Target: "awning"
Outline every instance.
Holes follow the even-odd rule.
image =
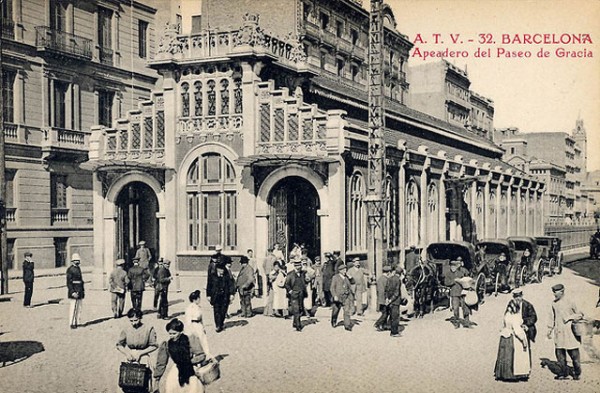
[[[339,161],[336,157],[322,156],[313,156],[298,154],[281,153],[283,154],[270,154],[252,155],[240,158],[235,161],[238,165],[245,166],[266,166],[283,165],[296,162],[297,163],[331,163]]]
[[[132,161],[118,160],[94,160],[92,161],[87,161],[79,165],[80,168],[85,170],[102,172],[106,172],[114,170],[139,169],[152,169],[154,170],[159,169],[163,170],[170,169],[166,167],[163,163],[145,162]]]

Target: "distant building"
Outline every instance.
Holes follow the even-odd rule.
[[[101,124],[108,126],[149,98],[159,75],[145,64],[156,52],[155,9],[136,1],[115,1],[3,0],[2,38],[3,42],[2,60],[7,179],[7,212],[9,268],[19,269],[24,250],[33,252],[37,268],[63,267],[72,253],[79,252],[84,265],[93,263],[93,223],[92,172],[79,168],[79,163],[87,160],[91,125]]]
[[[584,186],[586,176],[587,158],[587,140],[583,120],[578,119],[571,135],[565,132],[540,132],[530,133],[520,132],[518,128],[511,128],[495,129],[494,139],[505,151],[504,160],[509,163],[523,170],[544,180],[546,185],[545,203],[548,207],[545,211],[547,223],[578,223],[589,222],[591,215],[590,207],[593,203]]]
[[[465,127],[470,131],[491,140],[493,132],[494,105],[492,100],[484,97],[470,90],[471,82],[466,71],[445,60],[442,61],[409,66],[409,78],[411,85],[408,105],[415,109],[460,127]]]

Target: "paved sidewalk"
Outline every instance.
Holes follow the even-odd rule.
[[[455,329],[445,320],[450,314],[447,309],[403,324],[402,338],[392,339],[388,333],[377,333],[372,326],[375,314],[355,319],[356,325],[351,333],[341,328],[330,328],[330,309],[320,308],[312,320],[303,319],[305,329],[299,334],[292,329],[292,321],[259,315],[248,319],[234,317],[226,321],[228,328],[220,334],[215,333],[211,308],[203,302],[207,332],[212,351],[221,356],[222,379],[206,388],[207,393],[240,391],[246,393],[281,392],[364,392],[372,393],[405,391],[416,392],[524,392],[528,391],[559,392],[600,392],[600,366],[584,353],[583,376],[581,381],[555,381],[551,372],[538,366],[540,357],[554,359],[553,343],[545,338],[546,325],[550,316],[551,286],[561,281],[567,288],[567,295],[573,296],[588,315],[594,311],[598,288],[594,283],[566,268],[562,276],[547,277],[541,284],[529,284],[524,289],[525,297],[535,305],[540,319],[538,323],[539,337],[533,348],[533,370],[529,383],[509,384],[494,381],[493,371],[503,313],[510,296],[489,297],[472,319],[479,325],[472,329]],[[82,318],[88,325],[75,331],[68,328],[68,307],[64,277],[45,277],[37,281],[31,310],[21,307],[22,293],[11,293],[11,302],[0,302],[0,348],[20,349],[23,360],[16,362],[0,363],[0,393],[40,392],[82,393],[89,392],[118,392],[118,368],[123,356],[113,348],[121,328],[129,323],[126,319],[112,320],[108,292],[100,290],[86,291]],[[187,296],[193,289],[205,287],[204,277],[182,276],[180,280],[182,292],[171,294],[170,315],[181,316],[188,303]],[[148,311],[143,321],[156,327],[160,342],[168,338],[165,327],[167,321],[158,320],[154,311]],[[151,310],[152,292],[145,292],[143,310]],[[262,305],[262,299],[253,299],[253,305],[258,311]],[[240,309],[237,299],[231,310]],[[0,351],[0,358],[9,356],[6,351]]]

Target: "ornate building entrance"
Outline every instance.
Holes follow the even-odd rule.
[[[156,215],[158,211],[158,201],[154,192],[149,186],[141,182],[130,182],[119,192],[116,202],[117,217],[116,224],[116,249],[118,258],[124,258],[129,264],[135,255],[138,243],[142,240],[146,241],[146,245],[150,250],[155,261],[159,254],[159,227]]]
[[[294,243],[305,245],[311,258],[320,254],[320,227],[317,212],[319,208],[319,198],[317,192],[312,184],[304,178],[292,175],[281,180],[273,187],[269,197],[270,212],[269,217],[269,247],[278,243],[287,255]]]

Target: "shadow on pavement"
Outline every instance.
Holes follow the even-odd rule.
[[[600,264],[597,260],[587,259],[585,260],[577,261],[573,262],[568,265],[568,269],[572,270],[579,276],[587,278],[590,282],[597,286],[600,286]]]
[[[221,354],[216,356],[215,355],[215,359],[218,361],[220,361],[224,359],[224,358],[229,356],[229,354]]]
[[[264,307],[255,307],[257,308],[253,308],[253,310],[252,310],[254,314],[263,314],[264,312]]]
[[[31,308],[35,308],[52,304],[59,304],[63,299],[64,298],[60,298],[56,299],[51,299],[45,302],[41,303],[37,303],[31,306]]]
[[[311,325],[315,324],[319,322],[318,319],[314,318],[309,318],[309,319],[301,321],[301,327],[303,328],[307,326],[307,325]]]
[[[43,344],[37,341],[14,341],[12,342],[4,342],[0,343],[0,367],[8,366],[22,361],[37,353],[43,352],[45,350]]]
[[[248,321],[244,320],[240,320],[238,321],[233,321],[225,322],[224,324],[224,328],[238,327],[248,325]]]
[[[115,319],[112,317],[105,317],[90,321],[89,321],[81,325],[83,327],[87,327],[89,326],[98,324],[111,319]]]

